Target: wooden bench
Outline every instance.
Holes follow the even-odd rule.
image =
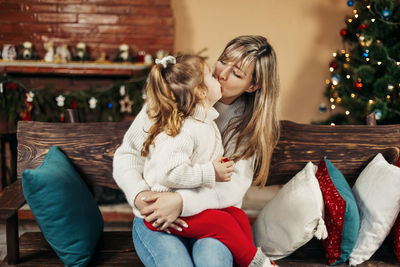
[[[51,145],[58,145],[72,161],[89,186],[98,185],[118,189],[112,177],[112,160],[114,154],[131,122],[72,123],[19,122],[17,135],[18,141],[18,176],[19,180],[6,188],[0,197],[0,220],[6,224],[8,254],[1,265],[36,266],[64,266],[44,239],[41,233],[26,233],[18,238],[18,209],[25,203],[20,180],[22,171],[28,168],[36,168],[41,162]],[[317,164],[322,157],[326,155],[344,175],[352,187],[359,173],[378,152],[384,152],[386,158],[392,162],[399,156],[400,138],[400,125],[376,126],[331,126],[298,124],[288,121],[282,121],[281,136],[279,143],[274,152],[271,167],[268,185],[282,185],[295,175],[309,160]],[[133,248],[131,233],[127,232],[105,232],[101,241],[91,262],[90,266],[143,266]],[[326,266],[326,261],[318,240],[312,240],[288,258],[276,262],[282,266],[305,266],[309,267]],[[386,241],[372,259],[359,266],[399,266],[395,259],[390,242]],[[250,222],[254,221],[255,217],[250,217]]]

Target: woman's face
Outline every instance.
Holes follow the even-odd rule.
[[[225,104],[230,104],[234,102],[237,98],[245,92],[252,92],[257,89],[252,83],[252,79],[254,68],[254,61],[245,69],[240,69],[238,64],[234,65],[232,62],[228,62],[219,60],[216,64],[214,72],[214,75],[218,80],[221,85],[222,93],[222,97],[220,101]]]
[[[210,107],[214,105],[221,97],[222,96],[221,91],[221,86],[217,79],[215,78],[213,74],[210,70],[208,66],[204,66],[204,80],[205,84],[207,87],[206,99],[207,103]]]

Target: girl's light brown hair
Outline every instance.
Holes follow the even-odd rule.
[[[231,62],[238,66],[242,69],[246,69],[250,64],[254,63],[254,71],[252,75],[252,85],[255,85],[258,89],[251,93],[244,93],[239,97],[245,102],[245,108],[242,115],[230,121],[227,129],[223,134],[224,147],[228,144],[232,138],[236,138],[236,145],[233,154],[229,157],[235,161],[248,158],[255,154],[254,179],[253,183],[256,185],[264,186],[268,176],[272,152],[278,141],[280,133],[279,121],[277,117],[277,111],[279,91],[279,82],[276,53],[272,47],[263,36],[239,36],[228,43],[218,60],[222,61]]]
[[[171,136],[176,136],[180,131],[183,122],[185,118],[193,114],[196,105],[202,101],[202,92],[207,92],[207,88],[204,81],[204,68],[207,66],[203,57],[195,55],[181,55],[176,58],[176,64],[169,63],[164,69],[162,64],[154,65],[149,74],[145,88],[146,92],[147,113],[153,124],[149,131],[147,140],[145,141],[141,152],[142,156],[148,155],[150,145],[153,144],[154,140],[159,133],[164,132]]]

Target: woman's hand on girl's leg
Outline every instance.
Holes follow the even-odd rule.
[[[144,216],[146,221],[152,223],[156,222],[156,226],[152,225],[160,230],[164,230],[171,226],[174,229],[178,230],[179,225],[184,226],[185,223],[181,225],[180,220],[176,221],[181,213],[182,209],[182,198],[178,193],[174,192],[163,192],[159,193],[156,193],[149,197],[144,200],[146,202],[150,204],[139,211]]]

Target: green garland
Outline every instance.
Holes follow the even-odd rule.
[[[140,110],[143,104],[143,89],[147,74],[146,72],[143,76],[135,77],[128,81],[115,83],[111,87],[98,89],[91,89],[84,91],[67,91],[63,92],[52,90],[49,87],[41,90],[30,90],[20,83],[7,76],[0,77],[0,120],[8,122],[16,122],[19,120],[29,120],[49,122],[62,122],[65,110],[71,108],[78,111],[80,122],[121,121],[125,116],[136,115]],[[121,101],[127,96],[132,103],[126,102],[127,107],[121,107]],[[61,95],[65,98],[63,105],[59,106],[56,98]],[[89,100],[93,98],[97,101],[95,105],[89,106]],[[32,99],[27,98],[27,93],[33,95]]]

